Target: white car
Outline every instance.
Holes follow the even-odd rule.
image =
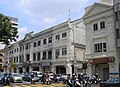
[[[42,72],[38,71],[33,71],[30,73],[36,74],[41,80],[42,76]]]
[[[22,77],[17,73],[11,73],[11,74],[10,78],[12,82],[21,82],[22,84]]]

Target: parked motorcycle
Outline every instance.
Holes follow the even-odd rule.
[[[93,84],[97,84],[101,82],[101,79],[97,76],[99,75],[93,75],[91,79],[90,78],[90,83]]]
[[[52,79],[50,77],[48,73],[45,78],[46,78],[45,82],[48,86],[49,85],[52,83]]]
[[[71,79],[69,79],[67,80],[67,84],[71,87],[77,87],[75,86],[76,82],[75,74],[73,74]],[[79,87],[79,86],[78,85],[78,87]]]
[[[3,78],[3,85],[10,85],[10,76],[9,78],[8,74],[5,74]]]

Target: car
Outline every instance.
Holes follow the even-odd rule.
[[[102,82],[100,83],[100,87],[120,87],[120,77],[113,77],[115,78],[111,78],[106,81],[107,82]]]
[[[24,82],[25,81],[31,82],[31,78],[32,79],[36,82],[39,82],[39,77],[36,75],[35,75],[32,77],[32,74],[26,74],[23,78]]]
[[[23,78],[25,75],[25,73],[20,73],[19,75]]]
[[[10,77],[10,81],[13,82],[21,82],[22,84],[22,77],[17,73],[11,73]]]
[[[38,71],[33,71],[30,73],[34,73],[33,74],[38,76],[40,80],[42,77],[42,72]]]

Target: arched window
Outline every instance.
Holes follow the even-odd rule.
[[[0,59],[0,62],[2,62],[2,59]]]
[[[3,56],[2,52],[1,54],[0,52],[0,56]]]

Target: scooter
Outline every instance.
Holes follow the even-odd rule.
[[[69,79],[67,84],[71,87],[79,87],[79,86],[75,86],[76,82],[76,80],[75,79],[71,79],[70,81]],[[82,86],[80,86],[80,87],[81,87]]]
[[[3,77],[3,85],[10,85],[10,78],[8,76],[4,76],[6,77]]]

